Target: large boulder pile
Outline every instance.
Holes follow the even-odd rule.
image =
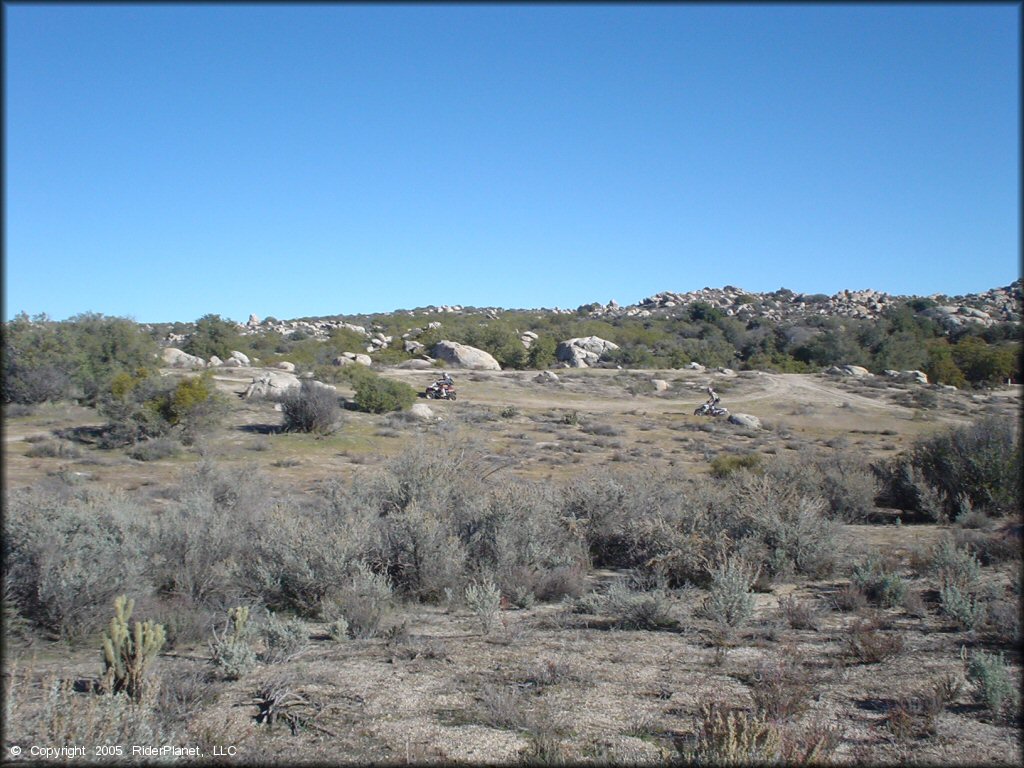
[[[558,344],[556,351],[556,358],[570,367],[585,368],[596,364],[611,351],[618,350],[619,346],[610,341],[594,336],[569,339]]]
[[[443,340],[436,343],[432,350],[432,356],[437,359],[443,360],[446,364],[461,368],[480,370],[493,370],[500,371],[501,367],[494,357],[487,352],[474,347],[447,340]]]

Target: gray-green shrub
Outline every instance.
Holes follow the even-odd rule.
[[[704,617],[718,624],[733,628],[737,627],[746,622],[753,614],[754,604],[753,585],[757,578],[759,569],[740,558],[725,556],[709,569],[711,580],[709,594],[702,607],[702,613]]]
[[[966,675],[969,682],[973,685],[975,698],[985,706],[993,716],[999,716],[1005,707],[1016,714],[1020,698],[1018,689],[1013,682],[1001,652],[997,655],[988,653],[983,650],[972,651],[967,666]]]
[[[309,379],[303,379],[297,389],[293,388],[280,397],[283,416],[283,430],[290,432],[298,432],[318,434],[328,434],[335,430],[341,412],[338,396],[335,391],[327,386]]]
[[[138,512],[122,494],[81,491],[74,495],[39,489],[24,489],[9,493],[4,520],[3,553],[6,578],[24,618],[66,639],[78,639],[99,630],[106,622],[106,615],[116,595],[124,593],[134,596],[147,593],[148,587],[141,578],[144,562],[141,533],[136,522]]]

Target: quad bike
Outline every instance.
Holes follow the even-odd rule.
[[[427,399],[437,399],[456,400],[456,392],[454,386],[439,381],[432,384],[427,387],[424,394]]]
[[[700,406],[694,411],[694,415],[721,416],[728,415],[728,411],[726,408],[711,404],[706,402]]]

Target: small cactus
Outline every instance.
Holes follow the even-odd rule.
[[[134,701],[141,700],[144,690],[144,677],[147,667],[163,647],[165,640],[164,626],[151,621],[135,622],[133,630],[129,630],[129,623],[135,602],[122,595],[114,600],[115,615],[103,640],[104,689],[112,693],[124,692]]]

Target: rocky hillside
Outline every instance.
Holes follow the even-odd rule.
[[[754,293],[732,286],[709,288],[683,293],[665,291],[643,299],[637,304],[621,306],[614,299],[603,305],[596,302],[576,309],[546,308],[527,310],[508,310],[493,307],[481,308],[458,305],[433,305],[412,310],[396,310],[394,314],[415,317],[441,314],[497,316],[506,311],[524,311],[561,314],[583,314],[602,319],[686,316],[695,304],[701,304],[742,320],[758,318],[774,321],[797,320],[815,315],[864,319],[874,319],[893,306],[915,300],[922,314],[932,318],[949,330],[967,324],[990,325],[1001,322],[1020,322],[1024,295],[1019,278],[1008,286],[991,289],[983,293],[953,296],[935,295],[925,297],[894,295],[869,289],[856,291],[844,290],[833,295],[796,293],[785,288],[769,293]],[[252,314],[241,332],[250,334],[272,331],[285,335],[299,331],[313,338],[327,338],[334,329],[345,329],[366,337],[368,352],[384,349],[395,342],[394,338],[365,325],[350,322],[342,315],[326,318],[262,321]],[[169,336],[168,343],[180,340]]]

